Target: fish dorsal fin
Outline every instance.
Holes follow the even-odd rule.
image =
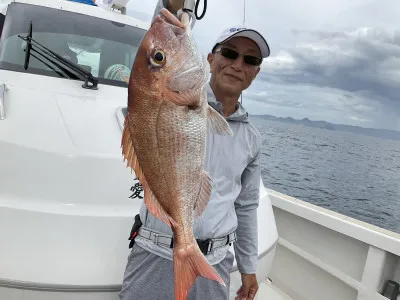
[[[149,186],[147,182],[143,172],[141,168],[134,149],[132,139],[130,133],[129,121],[128,116],[126,116],[123,129],[121,145],[122,149],[122,153],[124,157],[124,161],[127,160],[127,167],[129,166],[135,173],[139,181],[143,188],[144,194],[144,202],[148,210],[157,218],[161,221],[164,222],[170,226],[176,226],[177,224],[173,219],[161,206],[154,195]]]
[[[209,176],[208,173],[203,170],[202,173],[201,182],[199,192],[196,200],[194,209],[195,213],[195,217],[199,217],[203,212],[209,201],[212,189],[212,180]]]
[[[233,133],[227,121],[214,109],[209,105],[208,106],[207,115],[208,127],[211,133],[214,133],[220,135],[228,135],[233,136]]]

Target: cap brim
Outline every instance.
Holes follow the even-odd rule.
[[[222,41],[218,43],[223,43],[233,38],[234,37],[245,37],[250,39],[254,41],[258,46],[260,50],[261,54],[261,55],[264,59],[270,55],[270,50],[269,46],[267,42],[261,34],[254,30],[250,29],[246,29],[244,30],[238,31]]]

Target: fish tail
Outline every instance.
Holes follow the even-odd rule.
[[[174,290],[175,300],[186,300],[187,295],[192,285],[197,277],[201,276],[208,279],[216,281],[222,285],[226,286],[224,282],[213,267],[209,263],[198,247],[198,246],[195,242],[192,244],[187,246],[181,247],[174,245],[173,255],[174,269]]]

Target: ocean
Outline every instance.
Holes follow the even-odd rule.
[[[261,162],[262,176],[265,187],[354,218],[395,232],[400,233],[400,141],[379,138],[351,133],[335,131],[263,119],[252,115],[250,119],[260,132],[263,140],[263,146]]]

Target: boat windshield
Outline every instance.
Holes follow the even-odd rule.
[[[127,86],[121,75],[129,78],[131,68],[140,42],[146,30],[108,20],[63,10],[28,4],[14,2],[9,5],[0,41],[0,69],[10,70],[20,72],[38,74],[46,76],[59,77],[60,73],[57,68],[42,57],[31,51],[28,69],[24,70],[26,42],[17,35],[27,36],[32,21],[32,38],[41,44],[54,51],[92,73],[92,75],[98,78],[100,84],[105,84],[119,86]]]

